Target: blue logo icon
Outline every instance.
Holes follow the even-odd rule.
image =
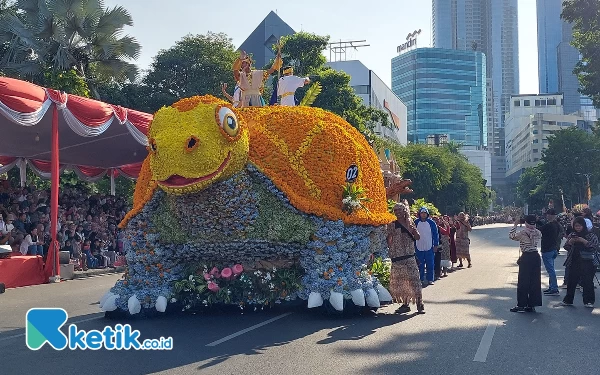
[[[114,328],[108,325],[102,330],[79,330],[76,324],[69,324],[68,329],[68,336],[61,331],[68,319],[68,313],[63,308],[31,308],[26,315],[26,346],[32,350],[39,350],[47,343],[56,350],[70,349],[93,350],[105,349],[110,350],[173,350],[173,337],[140,340],[140,331],[134,329],[128,324],[117,324]]]
[[[68,314],[64,309],[58,308],[31,308],[26,315],[26,344],[29,349],[34,350],[38,350],[47,343],[53,348],[57,350],[62,350],[66,348],[68,344],[68,338],[60,329],[66,322],[68,318]]]

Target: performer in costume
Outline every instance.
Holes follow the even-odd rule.
[[[278,94],[281,98],[280,105],[283,106],[296,106],[294,94],[297,89],[305,85],[310,83],[309,77],[303,78],[293,75],[293,68],[290,66],[284,68],[283,72],[284,76],[279,79],[278,84]]]
[[[221,87],[223,95],[233,104],[233,107],[238,108],[241,106],[241,90],[238,82],[236,85],[234,89],[233,96],[229,95],[226,90],[227,90],[227,83],[222,83]]]
[[[241,107],[256,106],[261,107],[265,105],[262,93],[266,79],[274,72],[281,68],[282,62],[281,56],[278,54],[272,67],[267,71],[252,69],[252,59],[243,51],[242,51],[239,58],[234,62],[233,69],[235,81],[239,83],[241,90]]]

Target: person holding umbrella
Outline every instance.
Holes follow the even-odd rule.
[[[519,269],[518,275],[517,298],[517,305],[509,310],[512,312],[535,312],[535,307],[542,306],[541,273],[541,259],[537,249],[542,236],[540,231],[536,227],[536,215],[527,215],[525,219],[525,229],[521,230],[517,232],[517,226],[520,220],[518,219],[514,221],[514,225],[509,234],[509,239],[520,242],[520,247],[521,255],[518,261]]]

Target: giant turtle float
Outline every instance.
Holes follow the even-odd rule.
[[[309,307],[328,306],[340,312],[349,304],[375,308],[391,300],[390,294],[371,273],[367,266],[374,255],[386,256],[385,228],[395,217],[388,212],[384,181],[378,157],[363,136],[343,119],[322,109],[307,107],[266,107],[234,108],[213,96],[198,96],[182,100],[157,112],[148,132],[148,152],[135,188],[133,208],[120,225],[124,230],[127,265],[125,275],[100,301],[100,308],[108,314],[120,312],[131,314],[165,312],[171,305],[187,309],[222,304],[237,305],[243,308],[306,300]],[[356,186],[367,199],[348,208],[349,198],[343,194]]]

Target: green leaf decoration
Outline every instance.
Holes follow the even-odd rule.
[[[300,104],[300,106],[311,106],[314,102],[322,90],[322,86],[318,81],[310,86]]]

